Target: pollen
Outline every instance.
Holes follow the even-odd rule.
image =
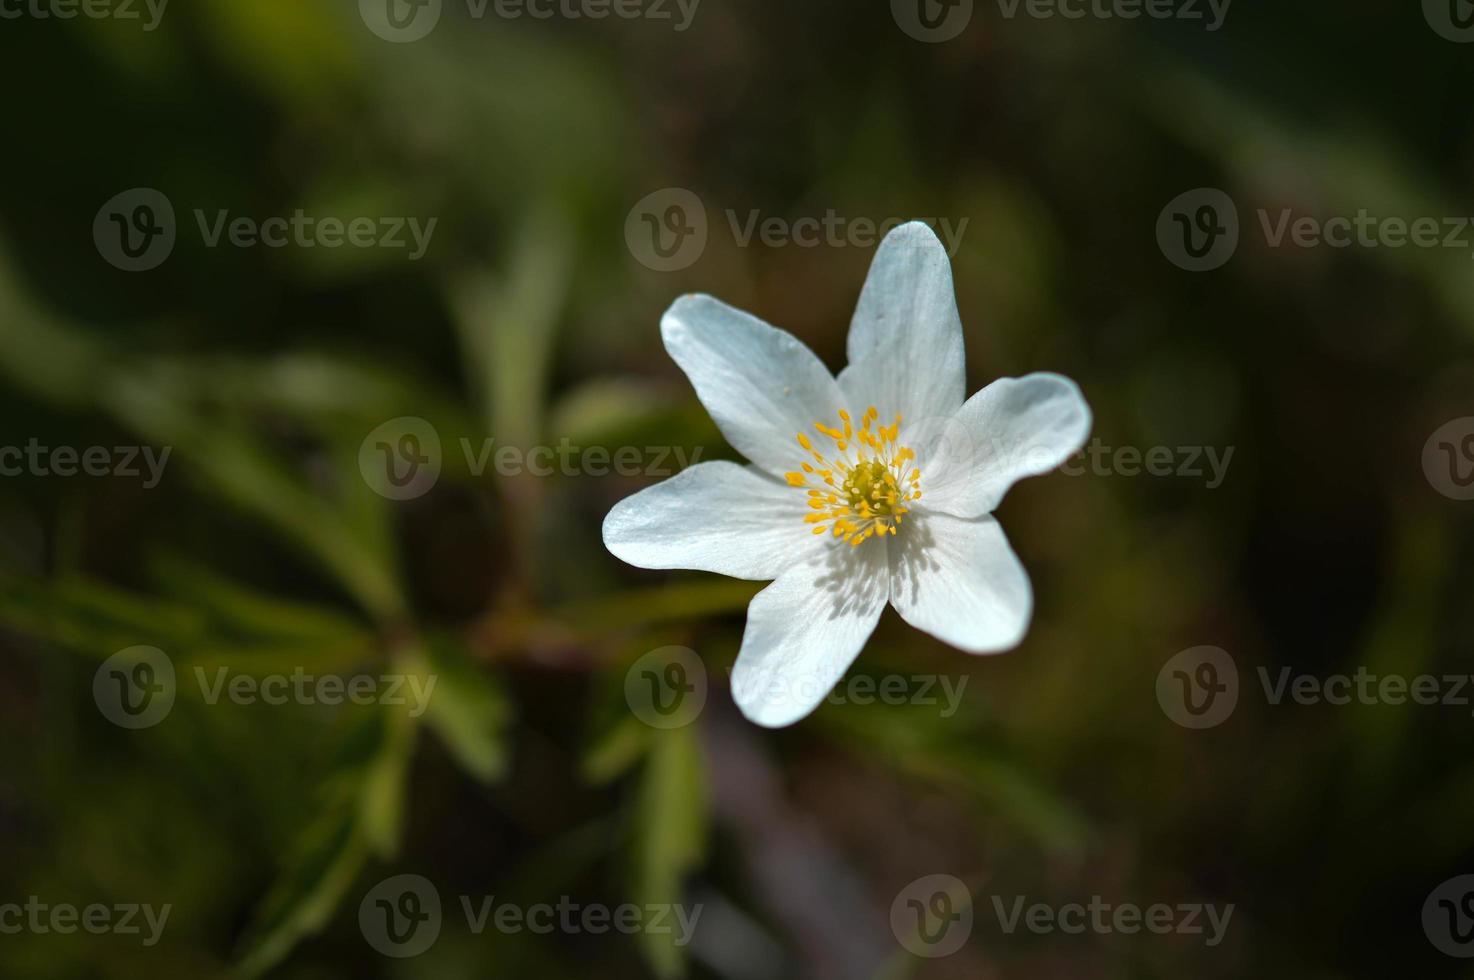
[[[857,429],[849,411],[839,410],[839,428],[816,420],[813,429],[834,444],[831,455],[826,457],[803,432],[797,433],[797,443],[813,462],[803,461],[800,469],[784,474],[790,485],[806,489],[810,509],[804,523],[814,525],[811,533],[817,535],[826,533],[856,548],[871,537],[895,536],[910,502],[921,498],[920,475],[914,451],[898,443],[902,417],[897,413],[891,426],[878,426],[878,410],[870,405],[862,415]]]

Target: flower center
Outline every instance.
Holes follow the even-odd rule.
[[[910,502],[920,498],[920,471],[914,465],[917,456],[912,449],[898,444],[898,431],[903,418],[898,413],[892,426],[874,426],[879,414],[873,405],[865,411],[858,431],[845,409],[838,412],[842,427],[837,428],[815,421],[814,429],[835,444],[830,458],[821,453],[804,433],[797,433],[797,441],[814,461],[801,463],[801,470],[785,474],[790,485],[807,489],[811,513],[804,518],[816,535],[828,532],[855,547],[874,536],[895,535]]]

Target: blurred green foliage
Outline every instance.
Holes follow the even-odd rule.
[[[366,30],[351,2],[204,0],[172,6],[156,32],[110,21],[0,21],[0,75],[9,94],[0,193],[0,444],[172,446],[167,478],[152,491],[126,481],[6,476],[0,486],[1,900],[172,902],[168,940],[151,949],[123,936],[0,936],[0,975],[35,977],[845,976],[857,961],[886,976],[1468,976],[1424,942],[1417,912],[1430,886],[1470,864],[1474,786],[1467,714],[1381,707],[1273,711],[1247,700],[1230,726],[1195,734],[1170,725],[1153,697],[1157,668],[1180,648],[1214,642],[1249,669],[1467,671],[1474,633],[1470,510],[1429,492],[1416,460],[1428,431],[1472,409],[1474,301],[1467,255],[1445,250],[1273,251],[1253,236],[1249,208],[1468,214],[1472,63],[1408,11],[1244,7],[1214,36],[1176,24],[979,20],[954,44],[920,45],[900,33],[883,5],[706,2],[686,34],[650,22],[468,21],[454,3],[426,41],[388,45]],[[602,514],[647,480],[474,474],[458,444],[701,447],[705,459],[731,456],[658,343],[658,314],[681,291],[708,291],[796,332],[835,368],[870,250],[739,247],[724,212],[813,217],[832,208],[854,216],[970,218],[955,264],[973,389],[1000,375],[1055,369],[1081,381],[1106,444],[1236,446],[1228,482],[1051,476],[1017,488],[1001,516],[1035,581],[1039,609],[1026,646],[1006,658],[969,659],[886,617],[855,672],[967,678],[961,710],[831,703],[792,731],[762,732],[737,719],[725,692],[753,583],[625,569],[600,546]],[[924,964],[896,954],[885,925],[891,899],[907,881],[943,869],[986,894],[1237,902],[1230,944],[979,933],[957,957]],[[719,941],[693,952],[661,936],[561,938],[448,929],[431,953],[407,965],[376,956],[359,935],[357,901],[374,882],[399,871],[424,874],[452,897],[704,904]],[[186,683],[167,725],[126,733],[99,717],[89,691],[98,663],[137,643],[166,649],[180,671],[398,673],[438,679],[431,708],[209,705]],[[386,249],[208,249],[191,225],[193,208],[242,214],[423,215],[439,222],[423,262]],[[1188,276],[1162,260],[1151,229],[1164,202],[1197,185],[1227,188],[1245,208],[1246,241],[1224,271]],[[711,675],[711,705],[696,726],[664,732],[635,721],[622,700],[624,671],[643,651],[674,642],[698,649]],[[102,262],[88,234],[98,204],[135,185],[164,189],[179,210],[180,242],[161,268],[132,276]],[[622,223],[634,200],[677,184],[701,194],[714,225],[702,260],[673,275],[650,272],[625,250]],[[430,420],[446,448],[442,483],[422,500],[390,503],[359,477],[359,444],[376,425],[406,414]],[[807,901],[774,867],[821,882],[826,902]]]

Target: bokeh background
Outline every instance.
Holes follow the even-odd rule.
[[[1216,32],[1200,21],[1036,18],[979,2],[965,31],[942,44],[917,41],[885,3],[703,0],[687,30],[653,19],[473,17],[456,1],[422,41],[386,42],[348,0],[174,0],[154,30],[118,19],[0,19],[0,445],[172,447],[163,479],[5,476],[0,487],[0,901],[171,903],[161,943],[116,935],[0,934],[0,974],[9,977],[1082,977],[1454,977],[1474,974],[1428,941],[1420,915],[1430,889],[1474,867],[1471,707],[1268,705],[1254,672],[1468,673],[1474,648],[1474,504],[1437,492],[1420,461],[1435,428],[1474,413],[1474,272],[1470,248],[1270,248],[1257,215],[1470,215],[1474,50],[1440,36],[1416,5],[1234,4]],[[972,391],[996,377],[1053,369],[1080,381],[1105,447],[1233,447],[1226,479],[1058,473],[1016,486],[999,512],[1038,592],[1033,631],[1010,655],[971,659],[886,616],[851,674],[967,678],[961,706],[832,704],[779,733],[752,727],[731,706],[727,679],[755,583],[625,568],[599,542],[603,514],[648,478],[473,474],[458,444],[679,447],[732,457],[658,340],[659,314],[681,292],[707,291],[798,334],[835,370],[872,246],[740,243],[726,217],[823,218],[968,220],[954,259]],[[156,646],[189,671],[436,674],[440,687],[424,717],[386,708],[207,704],[187,682],[163,724],[129,732],[99,712],[91,682],[102,660],[134,645]],[[459,894],[517,902],[701,902],[705,914],[689,947],[652,935],[472,935],[457,910]],[[1003,933],[991,895],[1045,902],[1235,903],[1226,941],[1210,949],[1200,936]],[[285,215],[435,217],[424,258],[385,248],[207,248],[192,214]],[[381,957],[360,932],[358,903],[378,881],[405,872],[431,879],[448,907],[439,942],[415,959]],[[1180,728],[1156,700],[1157,672],[1177,652],[1208,643],[1232,653],[1245,688],[1234,716],[1209,731]],[[913,957],[890,929],[891,904],[910,881],[940,872],[965,881],[978,903],[970,941],[949,958]],[[708,703],[694,724],[666,731],[644,724],[625,702],[626,669],[645,652],[669,644],[696,650],[710,675]],[[103,202],[139,186],[160,190],[177,210],[178,241],[162,265],[131,273],[109,264],[92,233]],[[1169,200],[1206,186],[1237,202],[1242,240],[1221,269],[1188,272],[1159,247],[1155,225]],[[406,502],[376,494],[357,462],[368,433],[403,415],[430,421],[445,446],[439,482]],[[709,220],[706,247],[682,269],[651,270],[625,236],[632,207],[666,187],[696,193]]]

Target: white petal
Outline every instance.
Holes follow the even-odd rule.
[[[918,449],[922,474],[922,488],[926,509],[965,517],[977,517],[994,511],[1009,488],[1019,479],[1049,472],[1063,463],[1084,444],[1092,425],[1091,411],[1075,382],[1056,374],[1038,373],[1015,379],[1001,378],[971,397],[945,429],[942,439],[925,451]]]
[[[811,434],[814,421],[832,422],[843,400],[830,372],[809,348],[791,335],[706,295],[687,295],[676,301],[662,319],[661,330],[667,350],[688,376],[704,406],[732,446],[758,466],[777,476],[796,468],[805,456],[794,439],[799,431]]]
[[[806,491],[775,480],[756,469],[723,460],[690,466],[672,478],[622,500],[607,515],[602,528],[605,547],[623,561],[641,568],[702,570],[748,580],[771,580],[821,544],[803,519],[809,512]]]
[[[749,720],[768,727],[783,727],[806,717],[833,689],[865,644],[886,604],[888,589],[886,552],[889,542],[873,539],[855,547],[827,538],[822,549],[807,561],[788,570],[752,600],[740,652],[732,674],[733,697]]]
[[[1032,611],[1032,589],[1027,575],[995,519],[987,516],[970,520],[920,510],[908,516],[898,534],[888,539],[890,570],[890,601],[907,622],[947,643],[971,653],[1001,652],[1017,645],[1026,634]]]
[[[909,420],[950,417],[962,404],[965,396],[965,363],[961,322],[956,305],[950,261],[938,237],[923,223],[911,222],[891,231],[878,248],[852,320],[847,345],[849,364],[839,379],[852,411],[862,411],[872,403],[880,411],[882,423],[888,424],[897,412]]]

